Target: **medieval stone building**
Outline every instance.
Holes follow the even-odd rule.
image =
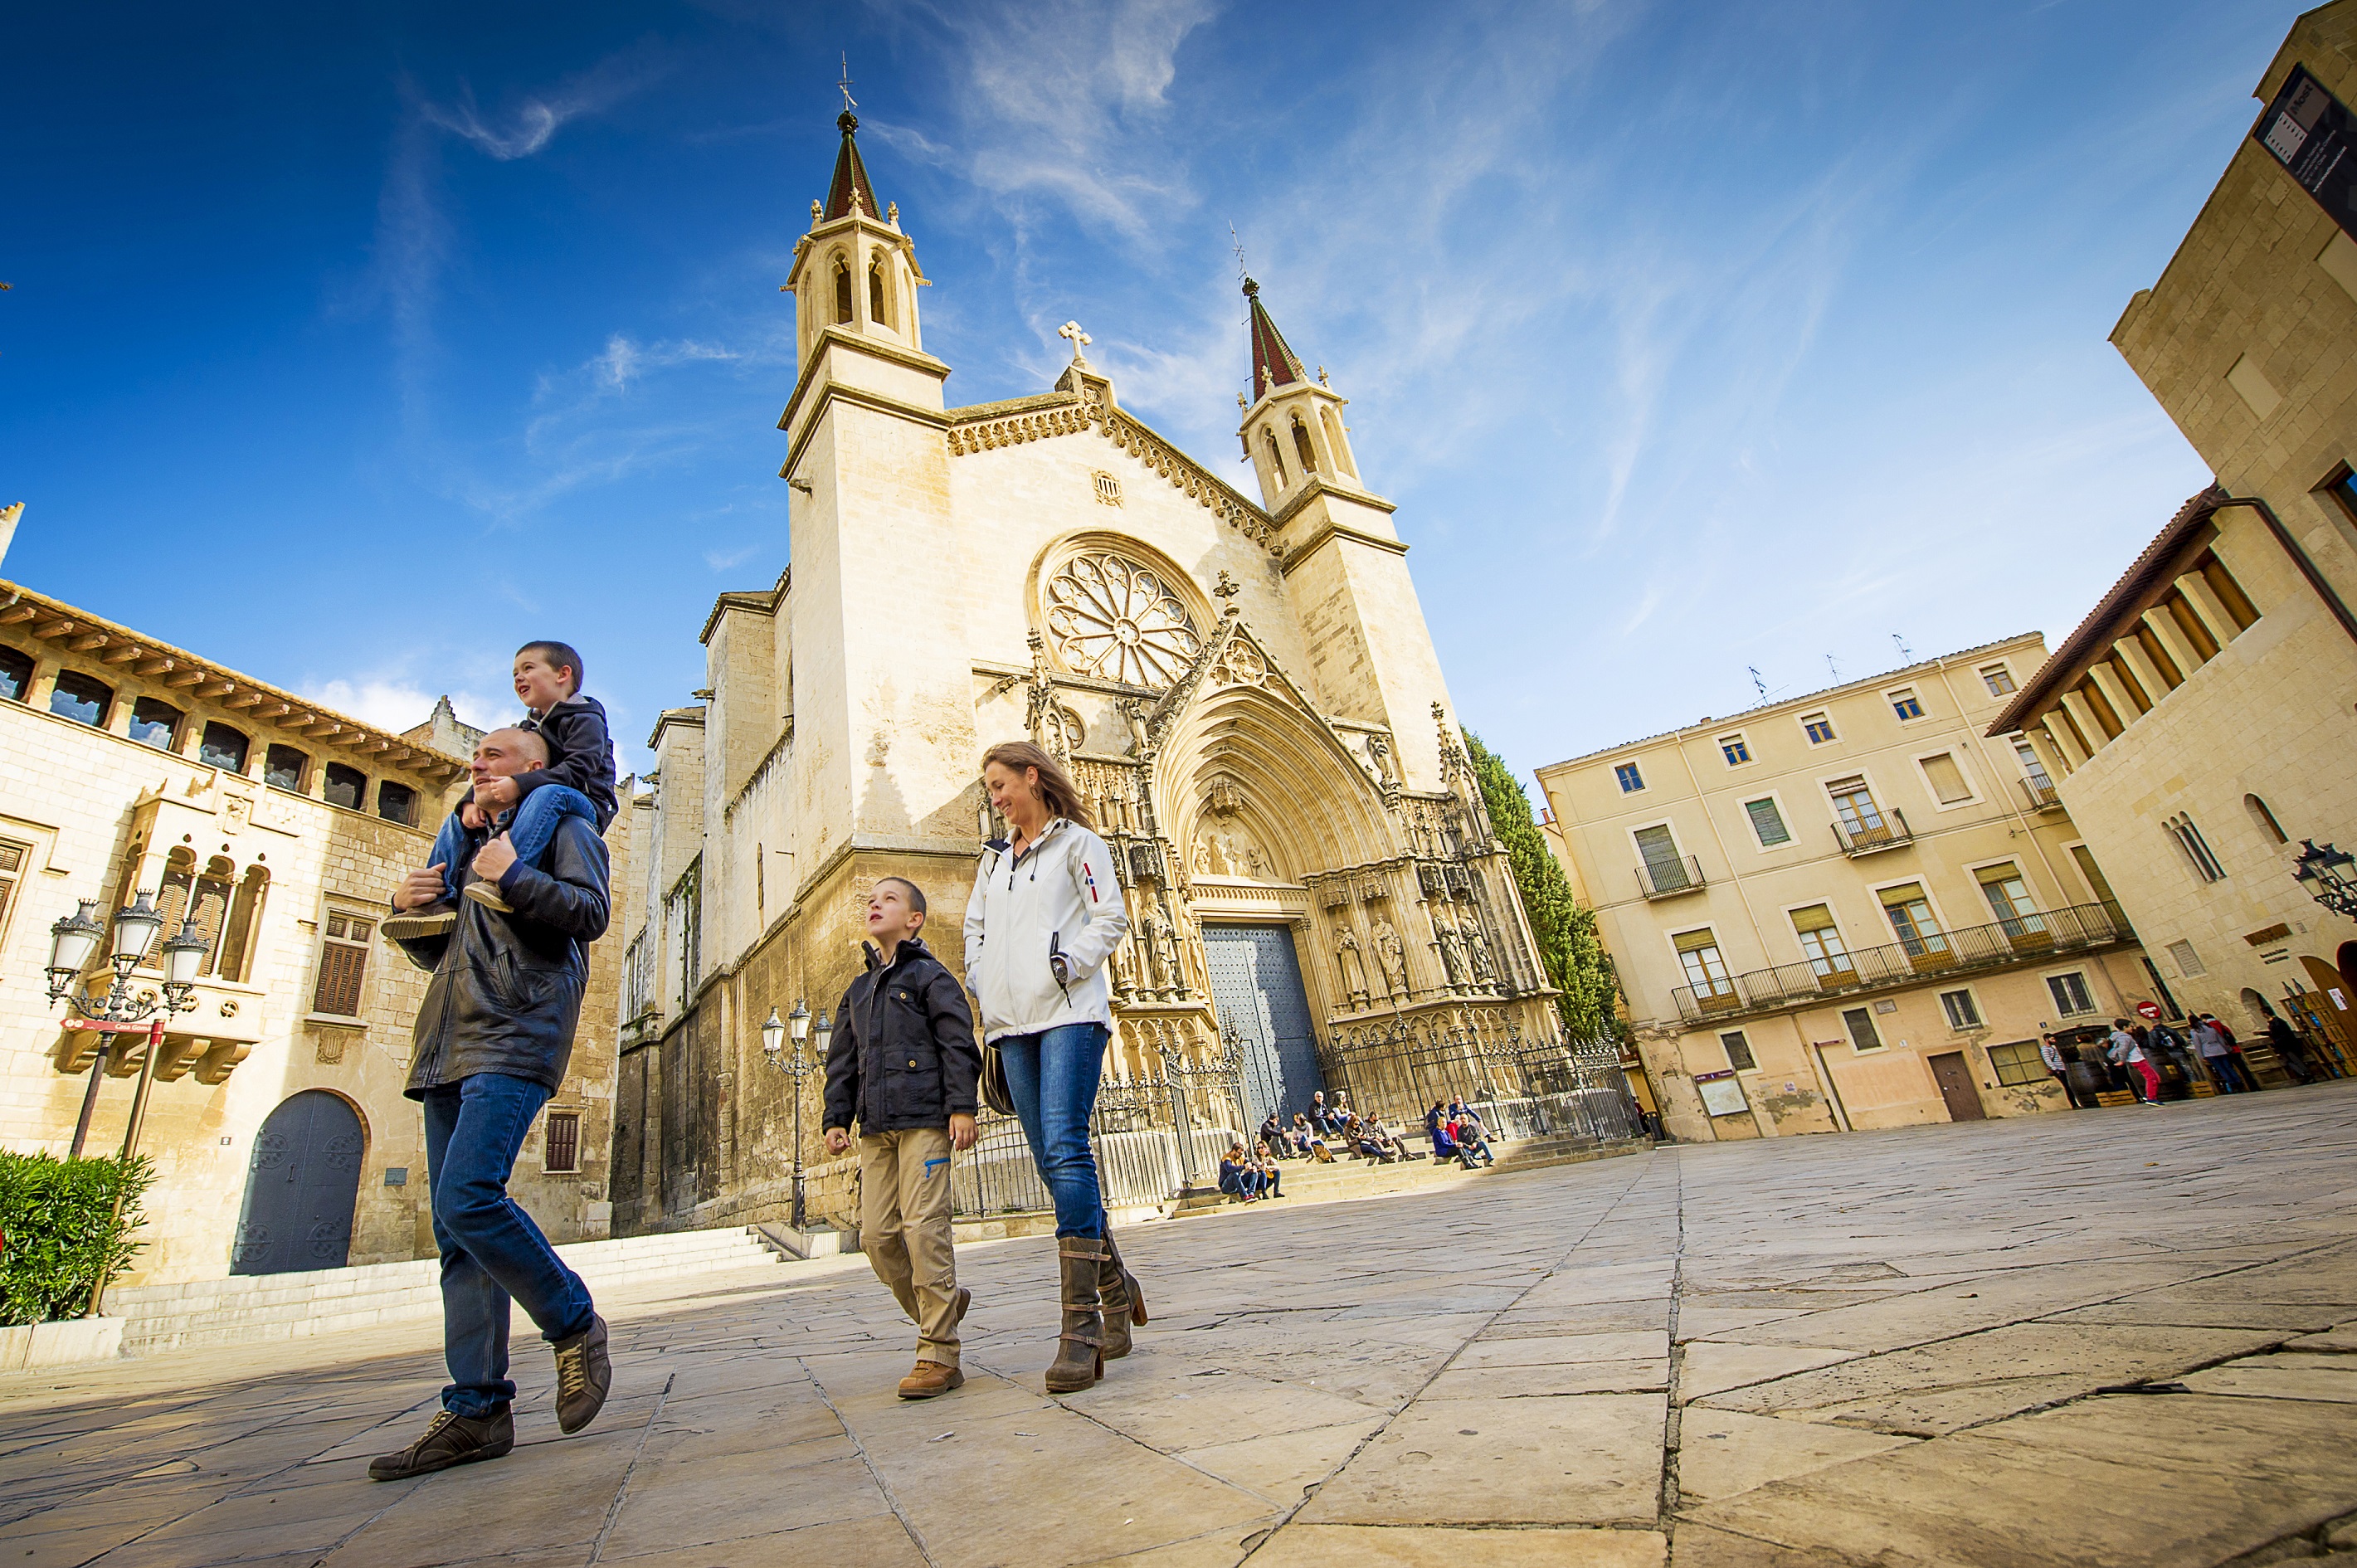
[[[906,875],[927,889],[934,949],[957,970],[963,908],[989,818],[977,765],[988,744],[1029,736],[1067,759],[1117,858],[1134,925],[1114,962],[1117,1016],[1106,1080],[1151,1112],[1170,1073],[1226,1092],[1196,1099],[1216,1126],[1301,1107],[1321,1084],[1408,1116],[1452,1088],[1476,1093],[1537,1058],[1560,1088],[1613,1081],[1564,1042],[1512,882],[1473,784],[1389,504],[1361,480],[1339,393],[1303,368],[1247,281],[1253,381],[1239,432],[1261,490],[1248,499],[1125,410],[1072,324],[1073,361],[1051,390],[997,403],[948,406],[949,365],[924,351],[916,247],[873,190],[846,112],[837,165],[789,275],[801,371],[782,414],[793,564],[769,590],[722,594],[703,628],[709,673],[698,704],[665,712],[653,732],[654,787],[630,806],[643,887],[629,913],[616,1154],[617,1229],[658,1229],[778,1212],[793,1149],[795,1079],[764,1066],[759,1026],[771,1010],[833,1010],[856,968],[866,892],[879,875]],[[804,1150],[817,1140],[817,1074],[801,1079]]]

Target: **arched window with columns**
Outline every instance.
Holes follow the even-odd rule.
[[[871,322],[888,328],[892,325],[888,305],[887,287],[883,260],[880,254],[871,262],[868,271],[869,311]]]
[[[1318,470],[1310,435],[1297,413],[1290,420],[1294,443],[1305,477]]]
[[[834,320],[836,324],[850,324],[854,319],[853,279],[847,263],[838,256],[834,264]]]
[[[1278,446],[1272,432],[1264,427],[1263,433],[1266,456],[1273,470],[1276,487],[1281,489],[1288,483],[1286,468]]]

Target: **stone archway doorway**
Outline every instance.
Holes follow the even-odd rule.
[[[1289,1123],[1292,1115],[1309,1107],[1311,1094],[1325,1088],[1317,1051],[1317,1035],[1290,928],[1274,924],[1223,924],[1206,921],[1200,929],[1215,1011],[1223,1032],[1232,1027],[1239,1046],[1247,1139],[1273,1111]]]
[[[365,1140],[359,1116],[346,1100],[327,1090],[302,1090],[281,1103],[266,1119],[255,1139],[241,1219],[232,1248],[231,1274],[258,1274],[339,1268],[347,1263]]]

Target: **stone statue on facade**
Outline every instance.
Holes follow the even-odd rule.
[[[1495,988],[1497,976],[1488,942],[1476,918],[1469,916],[1463,923],[1462,930],[1469,968],[1475,983],[1482,988]]]
[[[1378,917],[1372,929],[1372,940],[1379,966],[1385,981],[1388,994],[1394,998],[1410,994],[1404,949],[1396,931],[1387,918]]]
[[[1153,929],[1152,939],[1160,966],[1168,978],[1168,989],[1175,993],[1183,993],[1187,988],[1187,980],[1180,964],[1180,957],[1176,935],[1168,922],[1157,922]]]
[[[1146,716],[1146,704],[1135,698],[1122,698],[1115,704],[1116,710],[1127,727],[1131,739],[1130,755],[1143,758],[1149,749],[1150,740]]]
[[[1463,942],[1461,935],[1453,922],[1444,914],[1437,914],[1434,919],[1436,940],[1448,983],[1452,989],[1461,988],[1465,984]]]
[[[1365,1005],[1370,998],[1363,956],[1357,932],[1346,925],[1341,930],[1337,941],[1337,962],[1342,989],[1353,1005]]]

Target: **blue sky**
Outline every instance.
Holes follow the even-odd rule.
[[[868,166],[932,277],[925,330],[961,403],[1043,390],[1068,355],[1055,325],[1077,317],[1128,405],[1242,487],[1233,400],[1249,377],[1230,224],[1292,346],[1347,395],[1362,472],[1391,499],[1462,717],[1521,769],[1753,703],[1749,666],[1785,695],[1901,662],[2034,628],[2059,640],[2206,473],[2104,339],[2132,292],[2155,279],[2257,110],[2248,95],[2298,8],[2254,0],[2066,0],[1963,6],[1834,1],[1265,6],[1183,3],[777,5],[52,6],[11,20],[10,156],[0,175],[0,499],[29,503],[5,575],[385,724],[413,723],[442,690],[479,718],[504,714],[507,657],[528,636],[577,641],[631,768],[657,713],[703,682],[696,631],[715,593],[770,584],[788,558],[778,413],[792,384],[790,308],[776,288],[833,164],[838,55],[849,52]]]

